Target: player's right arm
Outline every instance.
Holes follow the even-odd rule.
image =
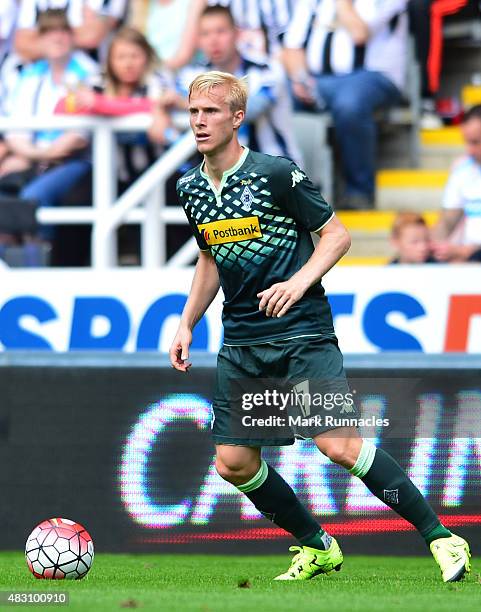
[[[189,296],[184,308],[176,335],[172,343],[169,354],[172,366],[178,371],[187,372],[191,365],[188,361],[190,345],[192,341],[192,332],[196,324],[202,317],[217,294],[220,286],[218,272],[214,259],[208,250],[201,250],[196,267]]]

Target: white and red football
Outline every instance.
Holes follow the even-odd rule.
[[[94,554],[94,548],[92,538],[83,526],[71,520],[63,518],[53,518],[44,521],[35,528],[27,539],[25,550],[26,561],[29,569],[36,578],[43,579],[81,579],[87,574],[93,562]]]

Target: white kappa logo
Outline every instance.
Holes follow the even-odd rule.
[[[195,174],[191,174],[191,175],[179,179],[178,184],[179,186],[191,181],[195,178]]]
[[[345,402],[344,403],[340,412],[340,414],[349,413],[354,413],[355,411],[353,405]]]
[[[306,176],[300,170],[296,170],[291,172],[292,184],[292,189],[296,184],[301,182]]]
[[[307,379],[293,386],[293,391],[296,396],[296,404],[300,409],[303,417],[309,417],[311,412],[310,403],[309,380]]]

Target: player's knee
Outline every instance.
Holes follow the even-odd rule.
[[[346,459],[346,452],[344,447],[340,446],[332,446],[327,449],[326,453],[325,453],[332,462],[342,465]]]
[[[322,434],[314,438],[314,440],[319,450],[333,462],[349,469],[355,464],[359,455],[363,441],[356,430],[353,428],[339,428],[336,437],[333,436],[333,432]]]
[[[352,463],[350,455],[351,455],[350,450],[349,440],[341,438],[333,438],[326,441],[321,451],[333,462],[340,465],[347,466]]]
[[[234,484],[241,484],[252,477],[252,470],[251,466],[241,461],[233,459],[226,461],[218,457],[217,456],[215,463],[215,467],[218,474],[225,480]]]

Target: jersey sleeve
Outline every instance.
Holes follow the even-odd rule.
[[[303,171],[293,162],[285,158],[276,158],[275,168],[271,175],[272,190],[276,203],[300,225],[312,232],[322,229],[334,216],[333,210]]]
[[[177,192],[178,198],[182,206],[200,251],[210,251],[210,248],[207,244],[204,238],[200,232],[195,221],[191,215],[190,208],[186,202],[185,194],[179,184],[177,184]]]

